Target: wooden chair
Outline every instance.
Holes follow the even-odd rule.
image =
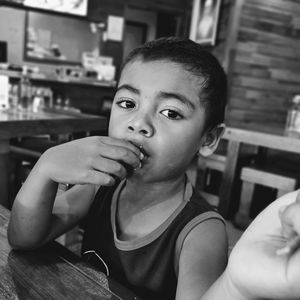
[[[59,143],[52,140],[47,136],[35,136],[33,137],[27,137],[22,139],[12,140],[10,147],[10,156],[12,163],[13,167],[13,178],[11,184],[11,192],[12,190],[11,199],[11,204],[16,194],[21,187],[22,183],[32,168],[44,151],[45,151],[51,147],[58,145]]]
[[[39,159],[43,152],[50,148],[71,140],[77,138],[74,134],[61,134],[53,136],[48,135],[25,137],[21,139],[16,139],[11,141],[10,150],[11,158],[13,162],[14,168],[14,179],[12,184],[12,199],[15,197],[16,193],[20,188],[24,180],[27,176],[26,175],[32,168],[37,161]],[[81,133],[78,137],[83,137],[89,135],[89,133]],[[28,169],[27,170],[24,176],[24,169]]]
[[[241,196],[239,208],[234,220],[235,225],[241,229],[245,229],[250,223],[252,221],[250,217],[250,208],[253,196],[255,185],[260,185],[272,188],[277,190],[277,197],[281,196],[296,189],[297,181],[296,177],[292,175],[288,175],[288,173],[283,171],[271,169],[264,168],[260,168],[256,166],[250,166],[242,168],[240,177],[243,183],[242,186]]]
[[[219,203],[219,197],[217,194],[213,194],[207,191],[206,187],[209,185],[212,179],[212,172],[216,171],[223,173],[225,169],[226,159],[226,147],[220,147],[217,152],[208,157],[205,158],[201,156],[196,156],[192,162],[187,172],[187,174],[193,186],[197,191],[201,195],[214,207],[218,207]]]
[[[197,173],[196,182],[195,186],[199,193],[213,206],[218,207],[219,203],[219,195],[211,193],[206,191],[206,187],[210,185],[211,181],[213,178],[213,172],[218,172],[223,173],[225,169],[226,159],[226,154],[223,152],[220,152],[213,154],[209,157],[205,158],[199,156],[197,163]]]
[[[227,159],[230,154],[230,150],[228,150],[229,145],[228,141],[222,139],[216,152],[210,156],[206,157],[198,156],[196,161],[192,162],[192,167],[190,173],[195,174],[191,176],[193,178],[192,182],[196,190],[214,207],[219,208],[220,202],[220,187],[223,180],[222,178],[226,168]],[[240,170],[242,166],[247,165],[253,160],[257,153],[250,153],[247,151],[242,155],[240,155],[239,160],[235,163],[237,164],[236,169],[237,175],[235,176],[238,180]],[[237,193],[239,196],[239,189]]]
[[[211,172],[213,171],[217,171],[223,173],[225,169],[226,158],[226,154],[216,153],[217,154],[212,154],[211,156],[206,158],[200,157],[198,159],[198,172],[202,172],[206,174],[200,178],[198,178],[198,182],[197,183],[199,187],[203,189],[205,186],[210,184],[211,176]]]

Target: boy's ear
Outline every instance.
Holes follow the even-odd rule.
[[[204,157],[207,157],[211,155],[216,149],[223,134],[225,130],[225,125],[226,124],[222,123],[210,130],[206,133],[205,134],[203,138],[203,142],[199,150],[199,154]]]

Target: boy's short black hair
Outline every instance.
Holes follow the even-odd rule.
[[[167,60],[181,65],[195,76],[199,78],[200,90],[199,98],[206,111],[205,129],[211,129],[224,121],[225,110],[227,94],[227,79],[224,71],[217,59],[200,45],[188,39],[181,39],[174,37],[169,37],[165,38],[161,38],[148,42],[133,50],[124,61],[120,71],[129,63],[135,60],[140,59],[146,62],[160,60]]]

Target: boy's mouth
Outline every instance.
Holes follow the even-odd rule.
[[[149,157],[148,153],[146,151],[143,146],[144,145],[140,145],[139,148],[139,149],[144,156],[144,159],[143,160]]]
[[[134,141],[129,141],[129,142],[139,149],[142,154],[144,155],[144,159],[142,160],[144,160],[149,157],[149,155],[147,151],[145,149],[143,145]]]
[[[129,177],[134,173],[138,171],[138,170],[143,168],[149,157],[149,155],[147,151],[144,148],[142,144],[135,141],[130,140],[126,140],[130,143],[140,150],[140,151],[143,155],[143,159],[140,160],[140,166],[138,168],[132,169],[132,168],[128,166],[127,169],[127,174]]]

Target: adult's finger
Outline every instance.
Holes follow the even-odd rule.
[[[299,190],[296,198],[296,202],[300,203],[300,190]]]
[[[292,237],[296,235],[300,235],[300,202],[298,201],[294,203],[287,206],[281,214],[281,219],[283,231],[283,235],[288,238]]]

